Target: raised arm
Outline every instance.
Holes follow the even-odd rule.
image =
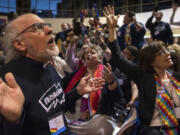
[[[136,28],[136,31],[139,32],[143,27],[143,25],[137,22],[135,15],[133,18],[133,22]]]
[[[153,10],[152,15],[147,21],[145,25],[149,30],[151,30],[153,26],[153,25],[152,21],[154,17],[157,12],[155,10],[154,12]]]
[[[173,10],[170,20],[170,24],[175,25],[176,25],[180,26],[180,22],[174,22],[174,16],[176,12],[178,7],[177,4],[173,4],[172,8]]]
[[[107,6],[109,7],[105,7],[104,11],[103,9],[103,14],[105,15],[107,22],[109,30],[109,35],[108,33],[109,37],[108,35],[108,41],[111,42],[115,41],[117,39],[116,30],[117,23],[118,19],[119,18],[115,17],[114,11],[114,7],[113,7]]]
[[[166,28],[167,28],[168,37],[167,38],[169,39],[167,40],[169,45],[173,44],[174,42],[173,33],[169,24],[167,22],[166,26],[167,24]]]
[[[76,71],[79,67],[79,60],[80,62],[79,58],[75,57],[76,43],[77,39],[78,38],[74,36],[74,37],[71,38],[71,42],[68,47],[66,51],[66,54],[65,59],[67,63],[70,67],[72,70],[72,71]]]
[[[135,64],[131,62],[124,58],[117,42],[116,27],[118,18],[114,15],[114,8],[109,6],[107,8],[106,6],[103,12],[107,20],[107,22],[109,30],[109,34],[108,41],[109,39],[109,44],[108,46],[112,53],[112,57],[111,59],[117,68],[118,68],[124,73],[131,79],[135,81],[137,81],[137,77],[140,76],[141,72],[140,68]]]

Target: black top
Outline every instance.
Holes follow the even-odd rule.
[[[124,106],[125,103],[124,94],[118,82],[117,78],[115,78],[115,82],[116,81],[118,86],[113,90],[109,90],[108,88],[108,84],[106,83],[101,93],[101,99],[99,105],[99,107],[97,113],[109,115],[107,116],[113,116],[113,118],[116,112],[114,111],[116,111],[115,108],[119,106]]]
[[[23,93],[25,97],[25,102],[22,116],[19,124],[13,124],[8,122],[0,116],[0,134],[3,135],[12,135],[10,134],[17,135],[50,135],[49,125],[48,122],[48,118],[58,113],[64,112],[73,106],[75,101],[80,97],[75,88],[69,93],[65,95],[63,91],[64,86],[67,80],[62,80],[58,75],[55,69],[50,65],[48,65],[44,68],[42,63],[36,61],[26,57],[20,57],[20,58],[13,60],[7,64],[3,66],[0,70],[0,75],[4,80],[4,75],[8,72],[12,72],[17,82],[22,89]]]
[[[152,40],[159,40],[164,42],[165,43],[170,45],[173,44],[173,34],[169,24],[162,21],[158,23],[159,22],[154,22],[154,23],[152,22],[153,18],[153,16],[151,16],[146,23],[146,27],[150,30],[152,38],[154,39]]]
[[[140,119],[142,125],[149,125],[152,119],[154,112],[156,96],[156,88],[154,74],[153,72],[149,72],[145,71],[139,66],[129,61],[123,57],[122,53],[119,48],[119,46],[116,40],[112,42],[108,44],[108,46],[112,52],[112,60],[120,70],[121,71],[125,74],[126,74],[128,78],[134,81],[137,85],[139,92],[139,100],[138,115]],[[178,80],[180,80],[180,74],[174,73],[173,72],[174,77]]]
[[[131,41],[131,45],[135,46],[139,49],[143,48],[142,47],[145,43],[144,36],[146,32],[146,31],[142,23],[139,23],[142,25],[142,29],[139,31],[137,31],[135,25],[133,24],[130,25],[130,31]],[[118,40],[120,47],[121,50],[124,50],[126,48],[127,44],[125,40],[126,30],[129,27],[127,26],[129,25],[125,24],[119,28],[117,35]]]

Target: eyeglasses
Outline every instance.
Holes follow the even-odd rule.
[[[15,36],[15,38],[16,38],[28,30],[32,28],[31,32],[35,32],[39,30],[43,30],[42,31],[44,30],[44,26],[52,27],[51,26],[51,24],[45,23],[35,23],[31,25]]]

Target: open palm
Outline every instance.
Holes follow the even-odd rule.
[[[80,82],[77,87],[78,91],[80,95],[87,94],[92,92],[97,91],[103,88],[104,84],[105,84],[105,80],[102,78],[101,77],[91,78],[91,75],[89,75],[87,76],[82,78]]]
[[[114,7],[111,7],[109,4],[108,6],[104,8],[103,13],[105,16],[107,20],[108,27],[111,28],[115,28],[117,26],[118,18],[115,16],[114,11]]]
[[[12,73],[7,73],[5,76],[6,82],[8,83],[5,83],[0,77],[0,114],[4,116],[7,120],[12,121],[17,121],[20,117],[22,112],[24,101],[24,96],[21,90],[21,89],[16,82]]]

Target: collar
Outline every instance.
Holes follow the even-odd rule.
[[[42,68],[44,64],[44,63],[38,61],[30,58],[29,57],[21,56],[19,57],[19,61],[20,61],[28,66],[29,66],[41,67]]]

